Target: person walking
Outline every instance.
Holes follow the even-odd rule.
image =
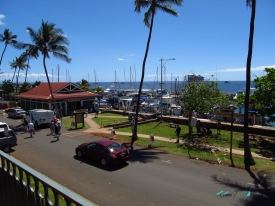
[[[220,134],[221,123],[219,119],[217,123],[216,122],[217,135],[221,135]]]
[[[28,130],[28,122],[26,118],[24,116],[23,121],[23,123],[25,131],[26,133]]]
[[[96,106],[95,109],[95,116],[97,119],[98,115],[99,109],[97,104]]]
[[[33,138],[35,133],[34,128],[34,124],[30,121],[28,124],[28,130],[30,134],[30,138]]]
[[[175,133],[177,137],[177,139],[176,143],[179,143],[179,140],[181,129],[178,124],[175,132]]]
[[[55,139],[56,137],[58,142],[59,139],[59,132],[58,125],[56,124],[54,124],[55,130]]]
[[[52,120],[50,124],[50,135],[54,135],[55,133],[54,121]]]

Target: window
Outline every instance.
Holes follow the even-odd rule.
[[[121,145],[117,143],[114,143],[107,146],[107,148],[112,152],[120,149],[123,147]]]

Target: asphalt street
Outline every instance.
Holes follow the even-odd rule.
[[[257,193],[252,191],[255,186],[254,181],[248,173],[244,170],[216,164],[210,164],[204,161],[172,155],[156,150],[139,147],[135,146],[133,151],[130,151],[130,159],[127,164],[113,167],[103,167],[97,162],[87,159],[78,159],[75,154],[75,150],[76,146],[84,142],[89,142],[100,138],[81,132],[63,130],[59,142],[52,136],[48,136],[49,132],[49,128],[41,128],[37,130],[34,138],[29,138],[29,134],[23,132],[20,120],[14,120],[1,116],[0,121],[8,123],[10,127],[16,131],[18,139],[18,144],[10,154],[12,156],[64,186],[93,202],[99,205],[107,206],[114,205],[160,205],[158,206],[177,205],[243,205],[253,197]],[[222,195],[228,191],[227,195]]]

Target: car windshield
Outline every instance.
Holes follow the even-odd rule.
[[[117,143],[112,143],[114,144],[111,144],[107,146],[108,150],[110,150],[112,152],[120,149],[123,147],[121,145]]]
[[[0,138],[2,138],[10,136],[14,136],[13,132],[11,131],[9,131],[9,135],[6,135],[4,131],[0,131]]]
[[[16,112],[18,113],[22,113],[27,112],[25,110],[21,109],[17,109]]]

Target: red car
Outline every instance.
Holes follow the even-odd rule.
[[[99,140],[92,142],[88,143],[84,143],[78,146],[75,150],[76,153],[79,158],[84,156],[90,158],[97,160],[99,160],[103,166],[105,166],[109,164],[117,164],[126,162],[129,158],[129,150],[122,146],[116,142],[111,140]]]

